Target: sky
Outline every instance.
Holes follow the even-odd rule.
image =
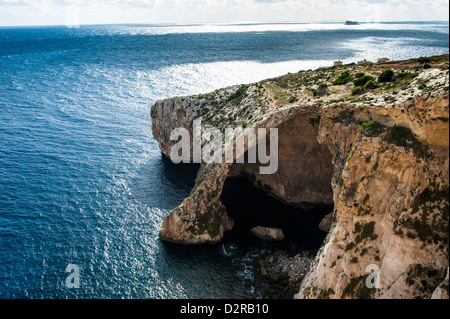
[[[327,0],[172,0],[39,0],[0,0],[0,26],[43,25],[66,25],[134,23],[139,24],[170,24],[203,23],[308,22],[340,22],[348,20],[363,22],[416,21],[449,21],[449,0],[443,0]]]

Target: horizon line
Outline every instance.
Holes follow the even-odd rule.
[[[356,21],[359,25],[386,24],[392,24],[399,23],[397,24],[414,23],[450,23],[450,20],[417,20],[381,21],[376,23],[372,22],[360,22],[356,20],[340,20],[338,21],[312,21],[308,22],[294,21],[283,21],[251,22],[184,22],[178,23],[172,22],[150,23],[131,22],[111,23],[93,23],[79,24],[79,27],[85,26],[152,26],[156,27],[177,26],[190,26],[213,25],[233,26],[246,25],[268,25],[287,24],[285,25],[294,24],[341,24],[345,25],[345,21]],[[17,25],[0,25],[0,28],[17,27],[67,27],[65,24],[39,24],[21,25]]]

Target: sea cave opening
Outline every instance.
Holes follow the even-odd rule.
[[[226,178],[221,196],[221,200],[227,211],[227,213],[234,221],[234,228],[230,231],[226,232],[224,239],[225,242],[230,241],[251,243],[256,244],[259,240],[251,234],[251,228],[258,226],[279,228],[283,230],[285,238],[282,242],[272,244],[280,246],[294,245],[302,250],[314,251],[319,249],[323,242],[326,236],[326,232],[320,230],[318,226],[324,217],[333,211],[333,205],[328,205],[313,207],[307,207],[304,205],[292,205],[284,203],[252,183],[247,176]]]
[[[331,179],[334,171],[333,156],[327,144],[318,142],[320,115],[312,115],[306,116],[293,116],[278,126],[278,169],[274,174],[262,175],[259,170],[260,164],[242,164],[234,163],[225,181],[220,199],[226,208],[227,213],[234,221],[234,228],[225,234],[224,240],[252,240],[251,228],[258,226],[282,229],[285,236],[284,243],[294,244],[304,250],[316,250],[320,248],[327,233],[318,227],[325,216],[333,212],[334,205]]]

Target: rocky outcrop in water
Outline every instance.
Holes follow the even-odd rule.
[[[267,227],[258,226],[256,227],[255,227],[250,230],[253,235],[262,240],[267,241],[281,241],[285,239],[285,237],[284,233],[281,229],[277,228]]]
[[[302,281],[307,274],[314,257],[310,252],[296,252],[284,250],[268,250],[263,252],[260,256],[256,257],[252,263],[254,276],[255,279],[253,285],[261,294],[261,298],[280,299],[292,299],[294,295],[300,288]]]
[[[279,165],[276,174],[262,175],[259,170],[262,164],[202,164],[190,196],[164,219],[160,235],[162,239],[184,244],[218,243],[233,224],[220,200],[223,184],[229,176],[247,176],[254,184],[285,203],[315,205],[334,204],[334,212],[323,229],[330,231],[302,284],[296,298],[430,298],[445,278],[448,266],[449,160],[448,55],[434,58],[430,68],[424,68],[418,60],[395,61],[379,65],[370,64],[338,66],[293,74],[248,85],[234,86],[204,95],[170,99],[156,103],[151,110],[153,132],[163,154],[169,156],[170,150],[176,141],[170,141],[170,133],[174,128],[183,127],[192,133],[192,122],[201,116],[205,127],[223,128],[236,126],[262,128],[278,128],[279,144]],[[361,78],[368,75],[366,84],[357,87],[350,81],[344,84],[346,78]],[[384,82],[380,76],[386,68],[393,69],[395,76]],[[365,284],[370,275],[377,279],[375,287]],[[226,150],[235,146],[225,145]],[[316,94],[320,86],[322,94]]]

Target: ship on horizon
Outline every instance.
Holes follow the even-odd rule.
[[[345,25],[358,25],[360,24],[356,21],[351,21],[347,20],[345,23]]]

